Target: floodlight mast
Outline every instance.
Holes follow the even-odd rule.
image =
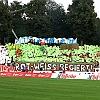
[[[18,38],[13,29],[12,30],[13,35],[16,37],[17,41],[18,39]]]
[[[19,10],[11,11],[10,13],[12,14],[23,10],[27,8],[28,7],[20,9]]]
[[[13,14],[17,12],[19,12],[27,8],[23,8],[18,10],[12,11],[9,13]],[[18,38],[16,34],[12,28],[12,32],[16,39],[18,40]]]

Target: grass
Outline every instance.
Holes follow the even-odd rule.
[[[86,80],[75,80],[59,79],[55,79],[37,78],[14,78],[0,77],[0,100],[100,100],[100,81]]]

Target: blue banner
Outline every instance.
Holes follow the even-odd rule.
[[[51,43],[49,44],[53,43],[57,43],[64,44],[62,43],[69,44],[77,44],[77,38],[75,39],[71,38],[65,39],[67,38],[53,38],[55,37],[49,38],[42,38],[32,37],[30,38],[30,36],[26,36],[24,37],[20,37],[19,40],[15,39],[15,44],[23,43],[27,43],[31,40],[30,39],[33,39],[33,43],[34,42],[40,43],[42,41],[46,43]]]

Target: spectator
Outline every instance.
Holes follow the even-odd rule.
[[[67,71],[70,71],[70,68],[68,66]]]
[[[40,71],[43,71],[43,69],[44,68],[40,67]]]
[[[95,60],[94,63],[94,68],[98,68],[99,66],[99,62]]]
[[[63,67],[61,67],[60,66],[59,71],[63,71]]]
[[[89,68],[88,67],[87,72],[91,72],[91,69]]]
[[[66,71],[64,67],[63,73],[64,75]]]
[[[22,66],[22,72],[25,72],[26,71],[26,67],[24,66]]]
[[[16,57],[18,57],[19,58],[22,52],[23,51],[19,49],[17,50],[16,51]]]
[[[31,71],[33,74],[34,68],[34,67],[31,67]]]
[[[46,48],[43,52],[43,55],[46,56],[47,55],[47,51]]]
[[[99,68],[99,62],[98,61],[96,62],[97,68]]]
[[[28,67],[26,67],[26,72],[28,72]]]
[[[14,59],[13,61],[13,55],[11,58],[10,69],[11,72],[14,67],[15,65]]]

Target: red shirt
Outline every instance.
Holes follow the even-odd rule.
[[[26,68],[26,72],[28,72],[28,68]]]
[[[68,66],[67,71],[70,71],[70,68]]]
[[[45,45],[45,42],[40,42],[41,45]]]
[[[19,49],[17,50],[16,51],[17,54],[21,53],[21,50]]]
[[[67,70],[63,70],[63,73],[67,72],[65,71]]]

